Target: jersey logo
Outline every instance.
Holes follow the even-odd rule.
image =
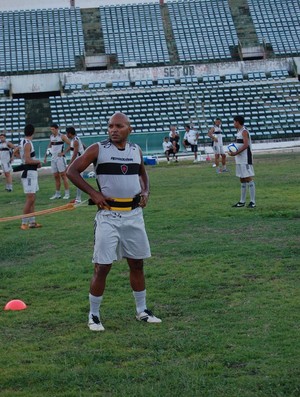
[[[128,166],[124,164],[122,165],[121,166],[121,170],[124,175],[126,174],[128,170]]]

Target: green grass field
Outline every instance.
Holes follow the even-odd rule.
[[[0,328],[1,342],[0,397],[133,397],[137,396],[158,397],[295,397],[300,395],[299,300],[300,209],[299,204],[299,153],[259,155],[255,157],[257,204],[256,210],[230,207],[240,198],[240,185],[232,159],[228,160],[231,173],[218,175],[209,163],[192,164],[191,160],[169,165],[163,164],[148,168],[151,184],[151,198],[144,214],[153,257],[145,262],[148,307],[164,321],[156,326],[135,321],[135,305],[129,285],[127,263],[123,261],[114,264],[108,280],[102,307],[102,320],[106,329],[105,333],[92,333],[87,326],[89,284],[93,269],[92,263],[94,207],[83,205],[75,210],[42,216],[37,219],[44,225],[41,229],[23,231],[19,229],[20,221],[0,223],[1,243],[1,263]],[[25,198],[20,183],[15,175],[15,191],[11,194],[0,191],[1,218],[21,213]],[[36,211],[64,204],[63,200],[55,202],[48,201],[54,190],[54,181],[51,175],[40,175],[40,190],[37,195]],[[29,307],[22,311],[3,311],[5,304],[12,299],[22,299]]]

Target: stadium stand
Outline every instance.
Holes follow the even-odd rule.
[[[60,9],[45,9],[13,11],[0,12],[0,73],[12,73],[21,72],[75,69],[75,57],[83,54],[84,46],[83,34],[80,10],[77,8],[64,8]]]
[[[261,44],[267,44],[271,45],[275,55],[283,55],[292,54],[297,55],[300,51],[300,5],[299,1],[287,0],[288,1],[274,0],[265,0],[261,1],[253,0],[248,0],[250,10],[251,14],[258,38]]]
[[[162,22],[160,5],[152,3],[144,4],[137,4],[110,6],[104,6],[100,7],[100,14],[105,46],[105,50],[106,54],[116,54],[119,65],[124,65],[130,61],[139,65],[145,64],[162,63],[167,63],[170,61]]]
[[[87,90],[80,96],[70,95],[62,97],[50,97],[52,119],[63,128],[72,123],[77,128],[80,135],[101,134],[105,133],[108,118],[114,111],[123,111],[129,115],[136,133],[168,131],[169,125],[174,123],[182,129],[185,123],[192,121],[197,128],[205,135],[208,127],[216,116],[223,120],[223,124],[227,138],[231,139],[233,135],[232,120],[232,114],[244,114],[249,123],[247,123],[253,134],[253,139],[283,138],[288,124],[291,136],[295,135],[298,128],[300,113],[300,85],[297,81],[284,80],[276,81],[270,76],[267,80],[265,72],[254,72],[255,79],[238,77],[229,80],[216,75],[203,77],[202,81],[191,84],[191,79],[182,79],[175,85],[175,78],[171,85],[169,79],[162,79],[162,84],[153,85],[150,91],[137,91],[135,87],[125,90],[121,88],[117,90],[108,89],[96,91],[92,94]]]
[[[200,0],[198,1],[187,1],[171,2],[167,3],[170,15],[171,22],[179,56],[180,61],[205,61],[227,59],[232,59],[230,48],[238,45],[238,40],[232,17],[230,12],[229,5],[227,0]]]
[[[15,99],[1,98],[0,101],[0,112],[1,116],[0,121],[0,131],[6,131],[8,139],[13,142],[19,141],[20,132],[24,129],[25,125],[25,102],[24,98]]]
[[[87,12],[78,8],[43,9],[0,12],[0,83],[4,88],[0,87],[0,129],[8,130],[13,142],[18,140],[26,120],[32,120],[33,106],[27,106],[31,99],[16,99],[9,78],[28,74],[34,83],[34,76],[45,76],[44,71],[59,80],[53,93],[48,90],[46,102],[41,104],[36,116],[41,117],[44,110],[48,112],[43,126],[48,135],[50,120],[59,124],[63,131],[67,125],[74,125],[79,135],[93,138],[106,133],[107,120],[114,111],[125,111],[130,117],[136,134],[151,134],[159,136],[169,130],[170,124],[176,124],[183,131],[184,124],[192,121],[195,127],[199,129],[203,140],[212,121],[217,116],[222,118],[227,140],[232,140],[235,132],[232,123],[232,118],[236,113],[244,114],[254,140],[288,139],[300,136],[299,124],[300,120],[300,84],[295,73],[295,60],[285,55],[300,54],[297,44],[299,39],[299,2],[262,0],[258,2],[252,0],[247,3],[243,0],[181,0],[165,2],[110,5],[101,6]],[[231,13],[233,2],[236,8],[250,12],[260,41],[271,45],[275,52],[270,55],[271,61],[237,63],[231,52],[238,44],[236,22]],[[77,58],[86,52],[84,35],[96,31],[98,35],[88,43],[96,43],[110,60],[104,71],[99,68],[94,74],[78,65]],[[272,41],[276,35],[276,44],[290,33],[293,37],[295,53],[283,41],[277,48]],[[277,52],[283,42],[286,53]],[[16,87],[20,87],[22,81],[17,81]],[[87,26],[83,27],[83,14]],[[178,53],[172,53],[174,47]],[[281,22],[284,28],[280,31]]]

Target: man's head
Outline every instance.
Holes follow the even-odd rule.
[[[189,126],[191,125],[186,124],[185,127],[186,131],[189,131],[191,127]]]
[[[108,127],[108,132],[110,140],[118,147],[123,147],[126,142],[128,137],[132,130],[128,116],[121,112],[117,112],[113,114],[109,120]]]
[[[234,117],[234,126],[237,128],[239,128],[243,126],[244,124],[244,120],[245,122],[244,116],[238,115]]]
[[[222,122],[220,118],[216,118],[214,122],[214,123],[218,128],[222,123]]]
[[[53,135],[57,135],[58,134],[59,126],[57,124],[53,123],[50,125],[50,129]]]
[[[69,139],[75,138],[74,137],[76,134],[75,128],[71,126],[70,126],[66,128],[66,134]]]
[[[169,137],[167,136],[165,136],[164,139],[165,142],[168,142],[169,141]]]
[[[3,142],[6,140],[6,136],[5,132],[1,132],[0,135],[0,141]]]
[[[29,137],[33,135],[35,130],[34,126],[31,124],[27,124],[24,129],[24,135],[27,137]]]

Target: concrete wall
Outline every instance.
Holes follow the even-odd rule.
[[[280,58],[282,59],[270,60],[229,62],[210,64],[180,65],[160,67],[119,69],[104,71],[93,71],[71,72],[26,75],[16,76],[0,77],[0,88],[9,89],[11,83],[13,93],[29,93],[53,91],[59,90],[59,82],[63,85],[67,83],[80,83],[85,84],[103,81],[110,83],[113,81],[125,80],[129,80],[133,82],[137,80],[150,79],[154,80],[171,77],[178,78],[186,76],[193,76],[200,77],[208,75],[218,75],[222,76],[232,73],[241,73],[244,75],[248,73],[257,71],[268,72],[272,70],[283,69],[292,71],[294,63],[292,58]]]
[[[0,0],[0,11],[26,10],[32,9],[51,8],[59,8],[70,7],[70,0],[50,0],[52,1],[44,0],[12,0],[8,1],[4,0]],[[76,7],[85,8],[96,8],[102,5],[130,4],[147,3],[158,3],[159,0],[100,0],[74,0]]]

